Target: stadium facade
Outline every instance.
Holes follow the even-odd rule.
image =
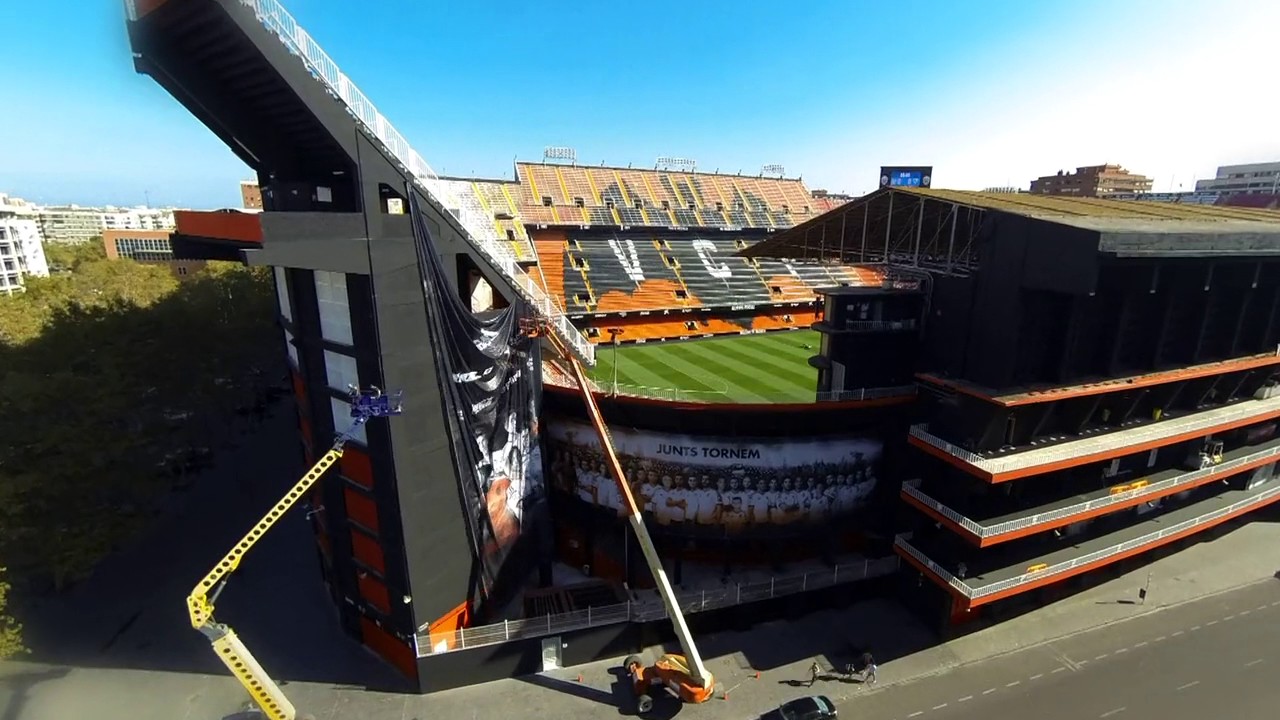
[[[259,176],[263,213],[178,213],[173,249],[181,257],[235,260],[274,268],[283,339],[292,372],[303,454],[312,461],[345,417],[349,384],[404,390],[405,422],[368,426],[309,500],[320,569],[344,627],[426,691],[620,653],[661,636],[662,605],[645,601],[650,579],[625,531],[575,384],[561,361],[519,330],[539,314],[568,349],[588,364],[625,344],[676,348],[661,364],[674,386],[619,390],[597,377],[599,404],[674,581],[688,586],[711,566],[721,587],[688,598],[694,631],[850,599],[859,592],[899,586],[902,597],[949,628],[1009,603],[1058,591],[1069,580],[1280,498],[1270,478],[1271,377],[1280,335],[1280,226],[1273,212],[1222,208],[1182,208],[890,187],[844,204],[811,194],[798,179],[517,162],[511,181],[439,178],[277,2],[265,0],[137,0],[129,26],[136,64],[227,143]],[[774,403],[761,390],[744,402],[676,389],[677,381],[738,372],[705,349],[742,335],[799,337],[811,327],[824,338],[811,352],[812,402]],[[758,377],[791,372],[768,352],[746,351]],[[1208,465],[1181,471],[1190,451],[1207,449]]]

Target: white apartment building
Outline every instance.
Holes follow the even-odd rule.
[[[174,225],[173,210],[143,207],[127,208],[107,207],[103,208],[70,205],[41,207],[38,211],[38,219],[43,237],[48,242],[83,243],[102,235],[104,230],[159,230],[172,229]]]
[[[48,276],[49,271],[42,244],[40,228],[33,209],[19,200],[10,201],[8,196],[0,194],[0,294],[8,296],[25,289],[25,277],[29,275]]]
[[[1217,167],[1216,178],[1196,181],[1196,192],[1213,192],[1220,195],[1231,194],[1274,194],[1280,191],[1280,161]]]

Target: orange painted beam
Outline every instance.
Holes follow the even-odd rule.
[[[894,552],[958,600],[961,607],[970,609],[1040,588],[1110,564],[1115,563],[1216,526],[1228,520],[1270,505],[1280,500],[1279,495],[1257,504],[1244,508],[1205,524],[1197,526],[1139,547],[1063,572],[1047,576],[997,593],[972,599],[952,587],[949,583],[895,544]]]
[[[1073,386],[999,395],[993,390],[970,384],[946,379],[929,373],[919,373],[916,377],[920,380],[989,402],[1002,407],[1012,407],[1122,391],[1244,370],[1280,364],[1280,355],[1269,353],[1198,365],[1174,370],[1162,371]]]
[[[1258,459],[1237,467],[1226,473],[1207,476],[1196,481],[1163,490],[1159,492],[1140,495],[1117,503],[997,535],[981,537],[939,513],[903,491],[900,498],[960,535],[967,541],[979,547],[987,547],[1062,527],[1126,509],[1231,477],[1271,463],[1280,462],[1280,456],[1271,456]]]
[[[1199,430],[1187,432],[1161,439],[1129,445],[1063,460],[993,474],[933,446],[913,436],[908,436],[908,443],[992,485],[1133,454],[1239,428],[1280,417],[1280,411],[1273,411],[1252,417],[1224,423]]]

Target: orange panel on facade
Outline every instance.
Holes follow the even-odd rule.
[[[354,488],[344,487],[344,496],[348,518],[375,534],[379,532],[378,516],[376,503],[370,498]]]
[[[206,238],[258,243],[262,243],[262,233],[260,215],[255,213],[193,211],[175,211],[174,215],[176,232],[183,235]]]
[[[384,614],[390,614],[390,603],[388,591],[384,583],[374,576],[366,572],[359,572],[357,578],[359,591],[363,599]]]
[[[412,646],[397,638],[389,633],[376,623],[367,618],[361,618],[361,633],[364,644],[384,658],[403,673],[406,677],[416,680],[417,676],[416,654]]]
[[[340,473],[346,478],[367,489],[372,489],[374,484],[370,458],[366,452],[353,448],[346,448],[339,462]]]
[[[382,549],[378,541],[358,529],[352,528],[350,532],[353,557],[365,565],[381,574],[385,575],[385,562]]]

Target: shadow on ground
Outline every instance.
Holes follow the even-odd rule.
[[[88,579],[65,594],[42,600],[24,613],[25,634],[32,662],[78,667],[152,670],[226,675],[226,670],[201,634],[190,627],[184,598],[195,584],[302,473],[291,401],[278,402],[261,425],[242,435],[242,446],[216,457],[216,466],[202,475],[132,546],[105,559]],[[408,683],[392,668],[341,632],[335,609],[322,582],[310,529],[300,508],[295,508],[258,544],[232,578],[217,604],[217,619],[233,627],[270,674],[280,680],[353,685],[394,692],[408,691]]]

